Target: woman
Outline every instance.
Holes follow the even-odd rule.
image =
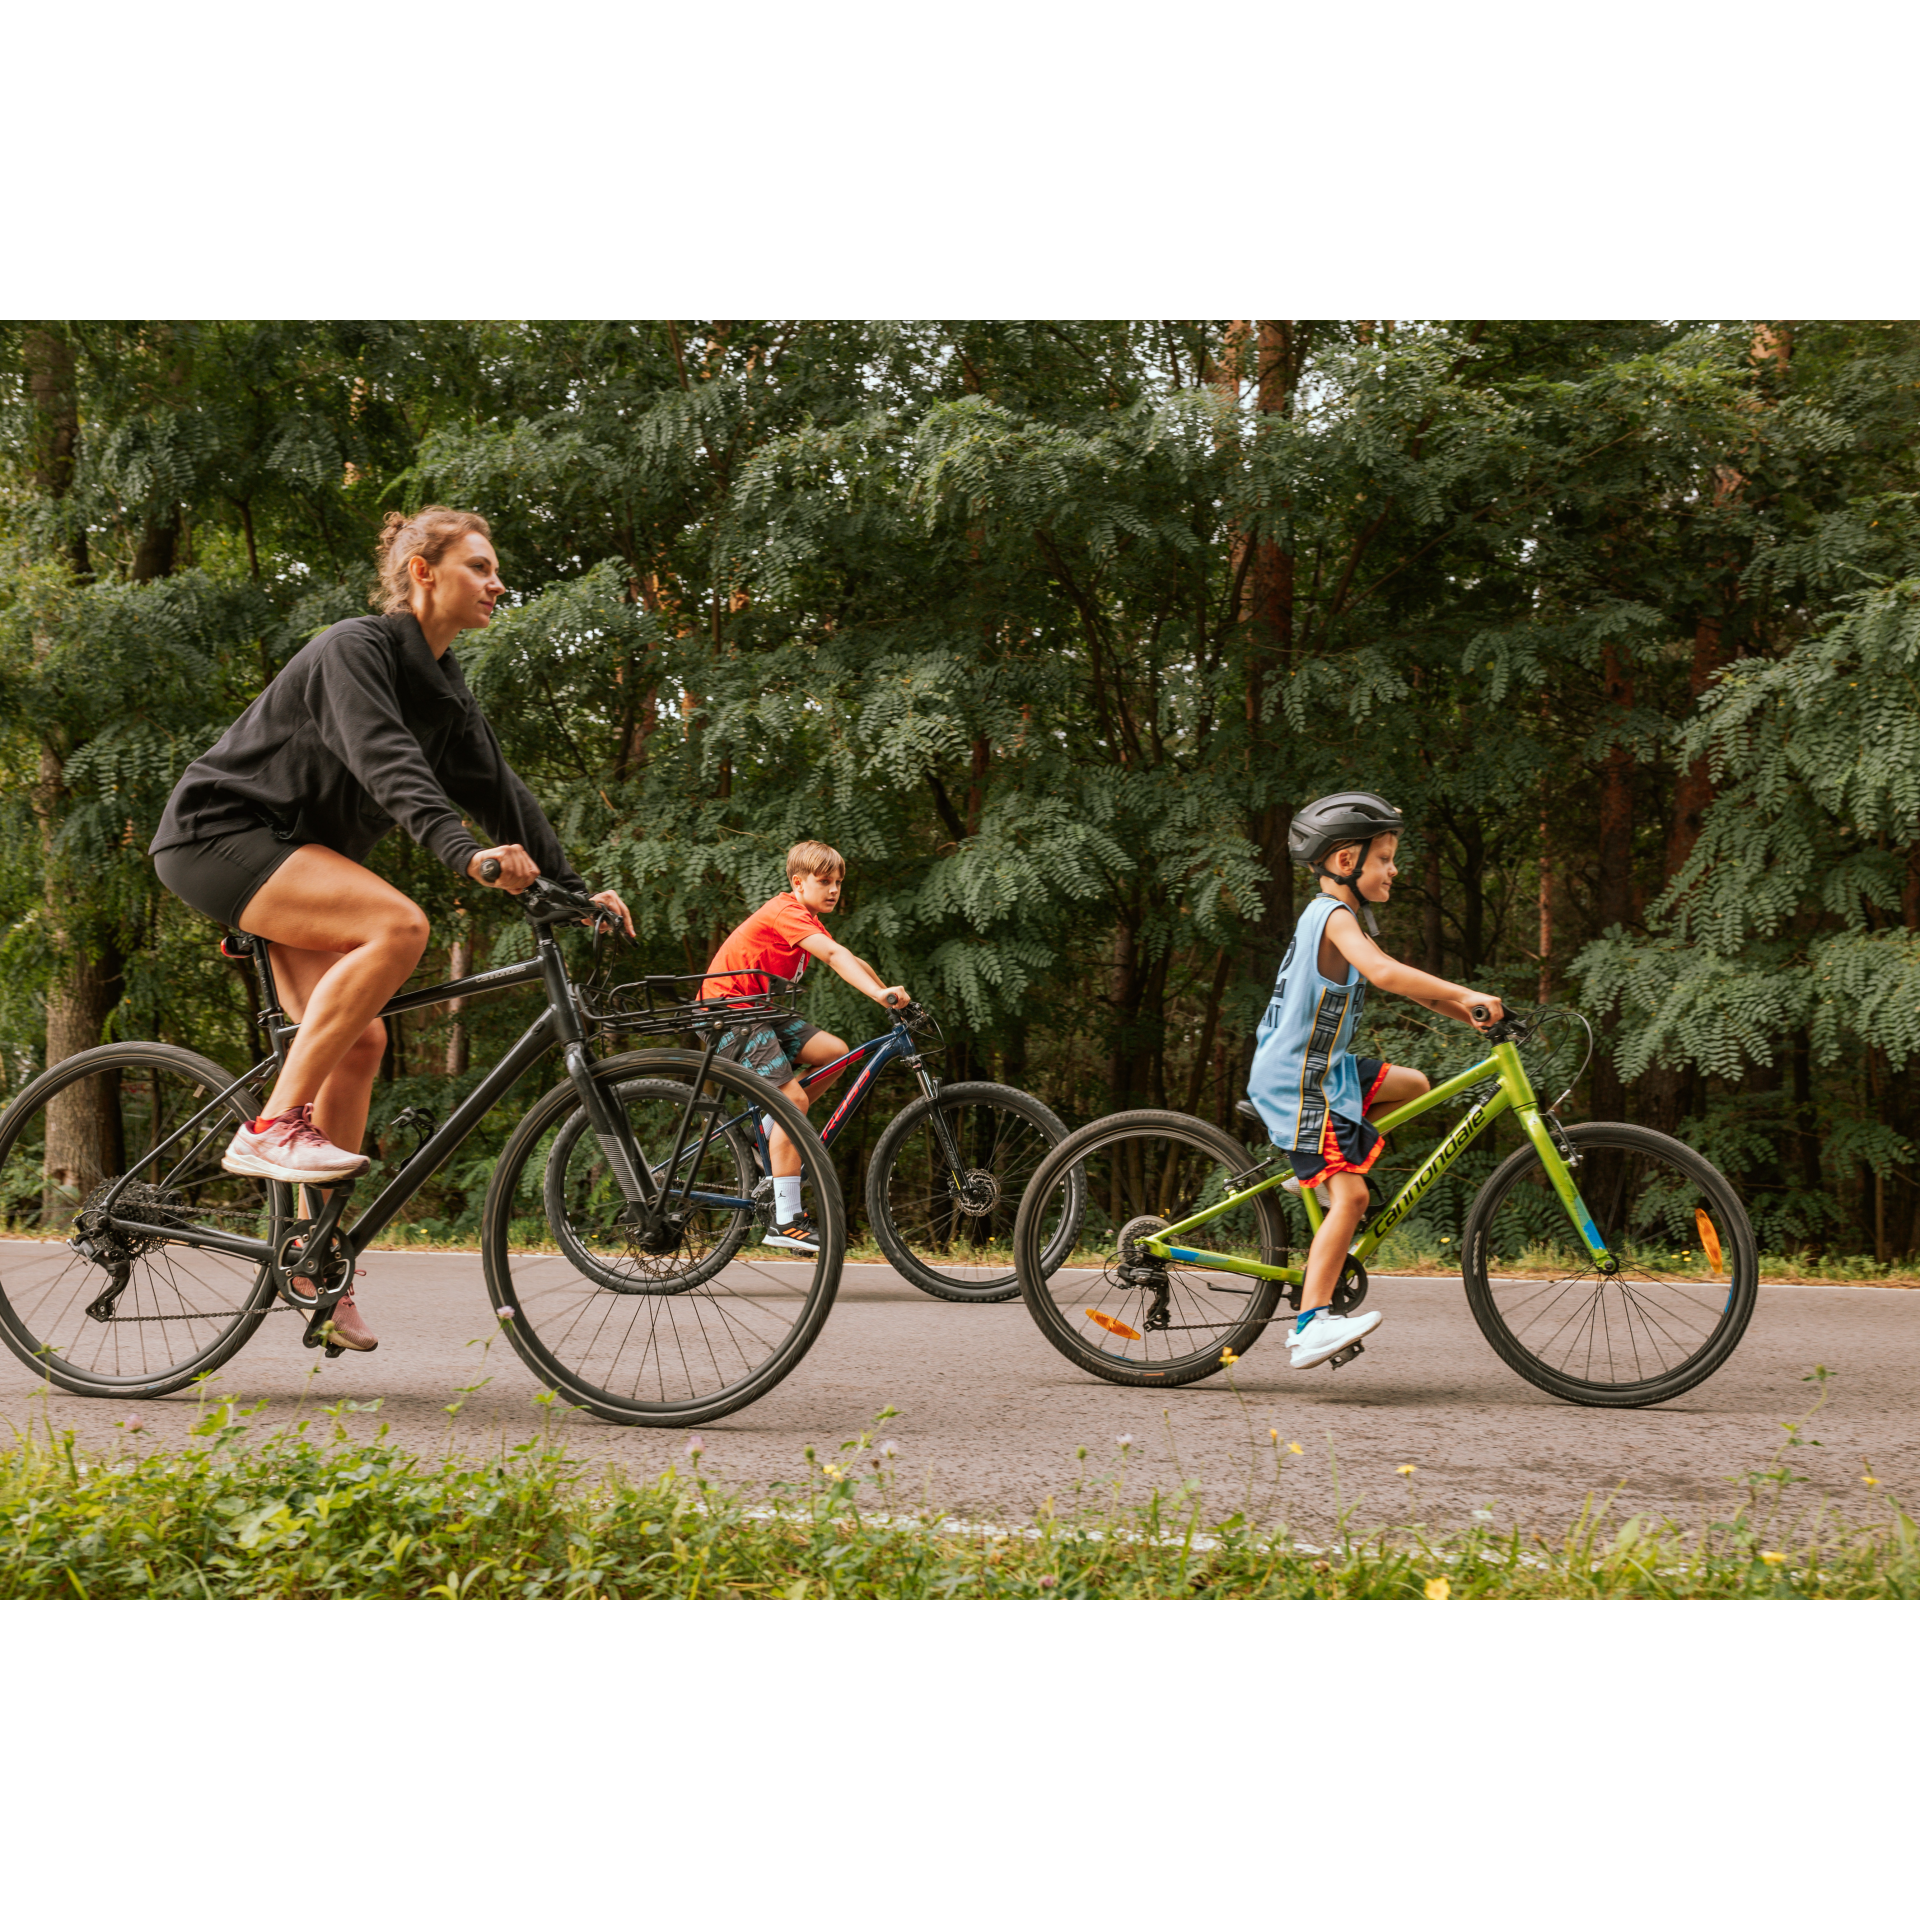
[[[395,823],[459,875],[517,894],[542,873],[579,892],[584,890],[541,807],[507,764],[449,649],[458,632],[488,626],[503,588],[485,519],[434,505],[410,517],[389,514],[380,542],[378,614],[338,622],[305,645],[209,752],[189,767],[171,796],[150,850],[163,885],[208,917],[266,940],[285,1005],[300,1026],[260,1119],[239,1128],[222,1162],[228,1171],[295,1184],[325,1185],[358,1175],[369,1162],[359,1150],[386,1035],[376,1012],[416,968],[430,935],[426,913],[360,862]],[[333,1312],[334,1342],[364,1352],[378,1345],[349,1291]],[[461,815],[476,819],[502,844],[479,848]],[[593,896],[621,913],[631,933],[631,917],[616,893]],[[497,881],[480,880],[485,859],[501,863]]]

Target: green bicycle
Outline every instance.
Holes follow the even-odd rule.
[[[1368,1291],[1368,1264],[1448,1169],[1510,1111],[1527,1137],[1480,1188],[1463,1229],[1462,1273],[1474,1318],[1499,1357],[1537,1388],[1580,1405],[1646,1407],[1695,1388],[1726,1361],[1742,1337],[1757,1298],[1758,1253],[1748,1216],[1730,1184],[1704,1157],[1678,1140],[1633,1124],[1599,1122],[1563,1125],[1536,1095],[1518,1049],[1556,1008],[1489,1026],[1489,1056],[1381,1120],[1385,1134],[1457,1099],[1469,1102],[1465,1114],[1356,1238],[1335,1292],[1335,1309],[1352,1313]],[[1022,1296],[1044,1335],[1067,1358],[1106,1381],[1129,1386],[1176,1387],[1205,1378],[1248,1349],[1275,1318],[1297,1311],[1304,1271],[1292,1262],[1279,1190],[1291,1171],[1282,1155],[1259,1161],[1221,1129],[1183,1113],[1134,1110],[1111,1115],[1073,1132],[1035,1170],[1015,1222],[1015,1260]],[[1056,1241],[1064,1189],[1072,1182],[1086,1194],[1077,1236],[1063,1261]],[[1311,1191],[1300,1194],[1311,1228],[1323,1217]]]

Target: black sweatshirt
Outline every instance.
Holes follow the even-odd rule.
[[[461,815],[479,821],[499,844],[521,843],[547,878],[584,890],[542,808],[505,759],[450,650],[437,661],[412,613],[351,618],[326,629],[303,647],[212,748],[186,770],[170,798],[149,852],[265,825],[285,839],[317,843],[358,861],[396,824],[463,878],[478,848]]]

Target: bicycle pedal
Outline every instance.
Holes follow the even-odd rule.
[[[1362,1354],[1364,1350],[1364,1342],[1357,1342],[1330,1357],[1328,1363],[1330,1367],[1336,1369]]]
[[[323,1350],[326,1360],[333,1360],[338,1358],[347,1350],[330,1340],[325,1342]]]

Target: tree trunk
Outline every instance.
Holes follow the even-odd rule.
[[[1548,815],[1543,806],[1539,822],[1538,887],[1538,978],[1537,1001],[1544,1006],[1550,1000],[1553,921],[1551,884],[1552,862],[1548,839],[1549,825]]]
[[[1438,826],[1430,825],[1424,834],[1423,879],[1423,965],[1426,972],[1444,978],[1443,878]]]
[[[1264,715],[1269,678],[1285,679],[1293,666],[1295,619],[1294,555],[1264,525],[1255,542],[1251,566],[1250,634],[1247,644],[1246,719],[1249,754],[1272,765],[1276,756],[1283,767],[1292,763],[1283,724],[1269,736]],[[1261,885],[1262,913],[1255,951],[1276,971],[1292,929],[1293,868],[1286,844],[1294,807],[1285,801],[1263,804],[1251,832],[1266,876]],[[1298,373],[1296,329],[1293,322],[1259,321],[1256,330],[1259,414],[1277,421],[1290,415]]]
[[[1633,761],[1625,746],[1616,741],[1608,750],[1603,769],[1598,828],[1598,933],[1617,925],[1627,927],[1633,919],[1634,876],[1633,865],[1634,814],[1633,801]],[[1604,649],[1603,670],[1607,702],[1629,712],[1635,704],[1631,670],[1610,645]]]
[[[180,503],[173,501],[155,509],[145,523],[131,572],[133,582],[146,582],[170,576],[174,569],[182,525]]]
[[[49,1211],[43,1223],[57,1231],[100,1184],[125,1170],[117,1075],[99,1074],[55,1097],[47,1108],[44,1169]],[[101,1044],[106,1021],[120,997],[122,966],[117,953],[74,962],[48,986],[47,1065]]]
[[[1206,1077],[1212,1060],[1222,1000],[1231,970],[1231,952],[1223,948],[1217,957],[1205,1007],[1202,1029],[1190,1070],[1185,1095],[1181,1105],[1183,1111],[1198,1115]]]
[[[29,480],[34,491],[53,501],[64,500],[71,491],[75,475],[79,428],[76,363],[69,338],[54,327],[43,325],[24,328],[22,342],[29,401]],[[84,577],[90,570],[85,528],[76,525],[67,536],[63,550],[75,574]]]
[[[1603,765],[1597,837],[1596,932],[1630,924],[1633,918],[1633,762],[1623,744],[1610,745]],[[1611,1044],[1620,1019],[1617,1010],[1604,1020],[1593,1072],[1592,1110],[1595,1119],[1615,1121],[1626,1119],[1625,1089],[1613,1064]],[[1607,702],[1624,710],[1633,708],[1634,691],[1631,673],[1611,644],[1603,649],[1603,675]]]
[[[1461,922],[1463,979],[1470,982],[1479,975],[1485,963],[1485,891],[1486,842],[1479,816],[1466,813],[1457,819],[1455,831],[1462,848],[1463,909]]]
[[[463,1016],[467,1001],[461,997],[447,1003],[452,1022],[446,1045],[445,1072],[450,1077],[457,1077],[467,1070],[469,1057],[468,1038]],[[449,955],[449,978],[464,979],[471,971],[471,949],[468,941],[462,937],[452,944]]]

